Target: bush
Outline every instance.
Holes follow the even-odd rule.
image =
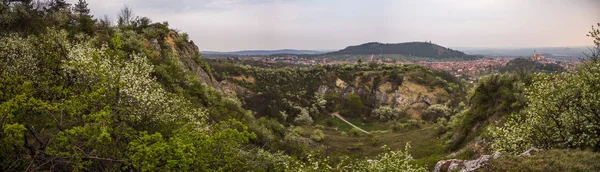
[[[295,123],[299,125],[311,125],[313,123],[313,119],[312,118],[309,114],[308,110],[305,108],[301,108],[301,111],[299,115],[294,119],[294,123]]]
[[[371,145],[374,146],[378,146],[381,142],[381,140],[376,135],[370,134],[368,136],[368,140]]]
[[[425,110],[423,111],[422,115],[422,119],[426,121],[432,122],[436,122],[438,119],[439,118],[449,118],[451,112],[449,108],[444,105],[439,104],[435,104],[435,105],[430,106]]]
[[[274,119],[266,117],[262,117],[257,120],[260,125],[265,127],[277,134],[281,137],[283,137],[285,133],[285,127]]]
[[[355,136],[359,136],[363,134],[363,132],[356,128],[352,128],[348,133],[350,134],[348,135]]]
[[[362,149],[364,145],[362,142],[357,142],[359,143],[354,143],[350,146],[352,147],[348,147],[348,150],[352,150],[353,151]]]
[[[290,131],[293,133],[297,134],[301,136],[306,136],[308,135],[304,129],[302,127],[296,126],[297,127],[292,127],[294,128]]]
[[[393,108],[389,106],[382,106],[378,108],[374,110],[373,109],[373,113],[371,113],[371,116],[376,118],[384,122],[391,120],[395,120],[401,117],[402,117],[402,113],[400,110]]]
[[[335,126],[335,123],[333,119],[331,118],[330,118],[326,120],[325,123],[326,126],[331,127]]]
[[[322,125],[319,125],[319,124],[315,126],[317,129],[323,130],[326,128]]]
[[[325,137],[325,136],[322,130],[318,129],[316,130],[314,130],[312,135],[310,136],[311,140],[312,138],[313,140],[318,142],[323,140]]]
[[[414,119],[408,119],[410,120],[396,122],[392,127],[392,130],[395,131],[401,131],[413,128],[417,128],[421,126],[420,125],[419,121],[418,121]]]
[[[369,110],[370,109],[366,106],[364,104],[361,97],[357,94],[351,93],[346,96],[341,107],[340,114],[351,117],[360,117],[363,115],[368,114]]]
[[[546,149],[555,148],[577,148],[582,149],[589,148],[598,151],[600,149],[600,118],[598,111],[600,104],[597,91],[590,90],[600,90],[600,61],[587,61],[571,73],[555,74],[537,74],[531,87],[527,89],[527,98],[529,102],[523,113],[515,113],[507,118],[505,123],[501,126],[491,129],[491,133],[495,138],[494,142],[491,146],[496,150],[518,153],[533,146]]]
[[[435,125],[436,129],[439,135],[440,134],[446,133],[447,130],[448,132],[449,126],[448,128],[449,124],[449,123],[447,119],[445,118],[438,118],[438,119]]]

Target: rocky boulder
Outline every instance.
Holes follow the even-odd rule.
[[[444,160],[437,162],[433,172],[447,172],[459,170],[457,171],[461,172],[470,172],[475,171],[481,168],[486,166],[489,161],[495,159],[499,158],[502,154],[500,152],[496,152],[491,155],[481,155],[478,159],[472,160],[460,160],[456,159]],[[541,150],[536,148],[531,148],[526,151],[520,154],[520,156],[530,156],[536,153],[541,152]]]

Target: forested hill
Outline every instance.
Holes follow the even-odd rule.
[[[409,56],[426,57],[436,59],[459,58],[467,60],[479,58],[478,56],[468,55],[460,51],[450,49],[439,45],[426,42],[411,42],[390,44],[386,43],[372,42],[354,46],[350,46],[338,51],[327,53],[327,55],[354,55],[377,54],[399,54]]]

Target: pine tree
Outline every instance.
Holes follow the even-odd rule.
[[[89,15],[90,11],[90,9],[88,7],[88,3],[84,0],[79,0],[77,4],[75,4],[74,9],[73,9],[75,13],[78,13],[80,15]]]

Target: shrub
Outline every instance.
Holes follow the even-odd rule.
[[[447,123],[449,123],[447,119],[445,118],[438,118],[438,119],[435,125],[436,129],[438,132],[438,134],[442,134],[446,132],[447,130],[448,132],[449,126],[448,128],[449,124]]]
[[[434,122],[438,120],[438,118],[448,118],[450,115],[450,109],[444,105],[438,104],[434,104],[436,105],[429,106],[427,109],[423,111],[422,115],[422,119],[430,122]]]
[[[312,118],[309,114],[308,110],[305,108],[301,108],[301,111],[299,115],[294,119],[294,123],[295,123],[299,125],[311,125],[313,123],[313,119]]]
[[[348,150],[352,150],[353,151],[362,149],[364,145],[362,142],[356,142],[358,143],[353,143],[349,148],[348,146]]]
[[[326,126],[331,127],[335,126],[335,123],[332,118],[330,118],[326,120],[325,123]]]
[[[315,126],[317,129],[323,130],[326,128],[322,125],[319,125],[319,124]]]
[[[402,131],[407,129],[416,128],[420,127],[420,122],[414,119],[408,119],[410,120],[396,122],[392,127],[392,130],[395,131]]]
[[[260,125],[265,127],[282,137],[284,136],[285,132],[285,127],[274,119],[266,117],[262,117],[257,120]]]
[[[340,112],[341,115],[352,117],[359,117],[363,115],[368,114],[369,110],[367,106],[365,106],[363,102],[361,97],[357,94],[351,93],[346,96],[343,102]]]
[[[381,142],[381,140],[376,135],[370,134],[368,136],[368,140],[371,145],[374,146],[378,146]]]
[[[378,108],[372,111],[374,112],[370,114],[372,115],[370,116],[377,118],[381,121],[386,122],[384,121],[395,120],[401,117],[402,116],[402,112],[400,110],[393,108],[389,106],[382,106]]]
[[[312,135],[310,136],[311,140],[312,138],[313,140],[318,142],[323,140],[325,136],[322,130],[318,129],[316,130],[314,130]]]
[[[600,90],[600,61],[586,61],[575,71],[571,73],[557,74],[537,74],[531,87],[526,90],[529,103],[524,113],[515,113],[507,118],[506,122],[501,126],[491,129],[491,135],[496,137],[492,146],[495,150],[516,153],[520,152],[532,146],[545,149],[556,148],[589,148],[600,151],[600,117],[597,110],[600,109],[600,102],[598,98],[598,92],[593,90]]]
[[[297,134],[301,136],[307,136],[307,135],[306,131],[301,127],[297,126],[296,127],[292,127],[294,128],[290,131],[293,133]]]
[[[349,135],[354,136],[359,136],[363,134],[363,132],[356,128],[352,128],[349,132],[348,130]]]

